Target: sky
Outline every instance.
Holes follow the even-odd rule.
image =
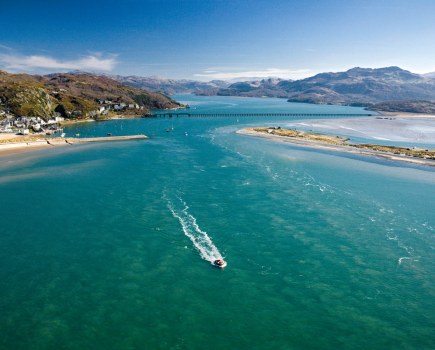
[[[286,79],[299,79],[323,72],[343,71],[355,67],[376,68],[390,66],[398,66],[416,73],[435,72],[435,0],[216,0],[25,0],[14,1],[0,0],[0,69],[13,73],[43,74],[76,70],[123,75],[154,76],[176,79],[209,80],[241,80],[252,77],[280,77]]]

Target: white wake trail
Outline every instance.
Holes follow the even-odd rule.
[[[167,205],[173,216],[178,219],[182,227],[184,233],[192,242],[194,246],[198,251],[202,259],[212,262],[218,259],[224,259],[218,249],[213,243],[211,239],[207,234],[207,233],[200,228],[195,217],[189,213],[189,206],[181,198],[177,196],[175,201],[171,201],[164,193],[163,198],[167,199]]]

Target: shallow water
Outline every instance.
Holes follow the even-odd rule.
[[[0,330],[0,349],[219,349],[230,347],[236,349],[434,349],[434,295],[435,173],[432,168],[334,152],[318,151],[236,134],[235,130],[246,125],[283,125],[289,119],[229,118],[203,119],[173,118],[169,119],[124,120],[76,125],[66,131],[68,135],[95,136],[145,133],[154,137],[150,140],[75,146],[6,157],[0,160],[0,186],[2,221],[0,229]],[[282,100],[178,96],[198,110],[323,112],[328,113],[361,112],[358,108],[289,104]],[[229,262],[225,270],[213,268],[207,260],[221,255]]]

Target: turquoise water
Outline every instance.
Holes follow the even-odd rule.
[[[435,253],[435,205],[435,169],[334,152],[316,151],[236,134],[235,130],[247,125],[278,125],[288,119],[230,118],[170,118],[108,121],[70,126],[66,135],[99,136],[110,132],[114,135],[145,133],[154,137],[148,140],[64,147],[0,158],[0,206],[2,223],[0,227],[0,349],[417,349],[435,349]],[[363,111],[359,108],[290,104],[282,100],[211,97],[176,96],[199,111],[276,111],[340,113]],[[220,256],[227,260],[228,266],[223,270],[212,267],[207,260]]]

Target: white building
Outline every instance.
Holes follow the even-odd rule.
[[[21,135],[29,135],[29,129],[25,128],[21,129],[19,131],[20,136]]]

